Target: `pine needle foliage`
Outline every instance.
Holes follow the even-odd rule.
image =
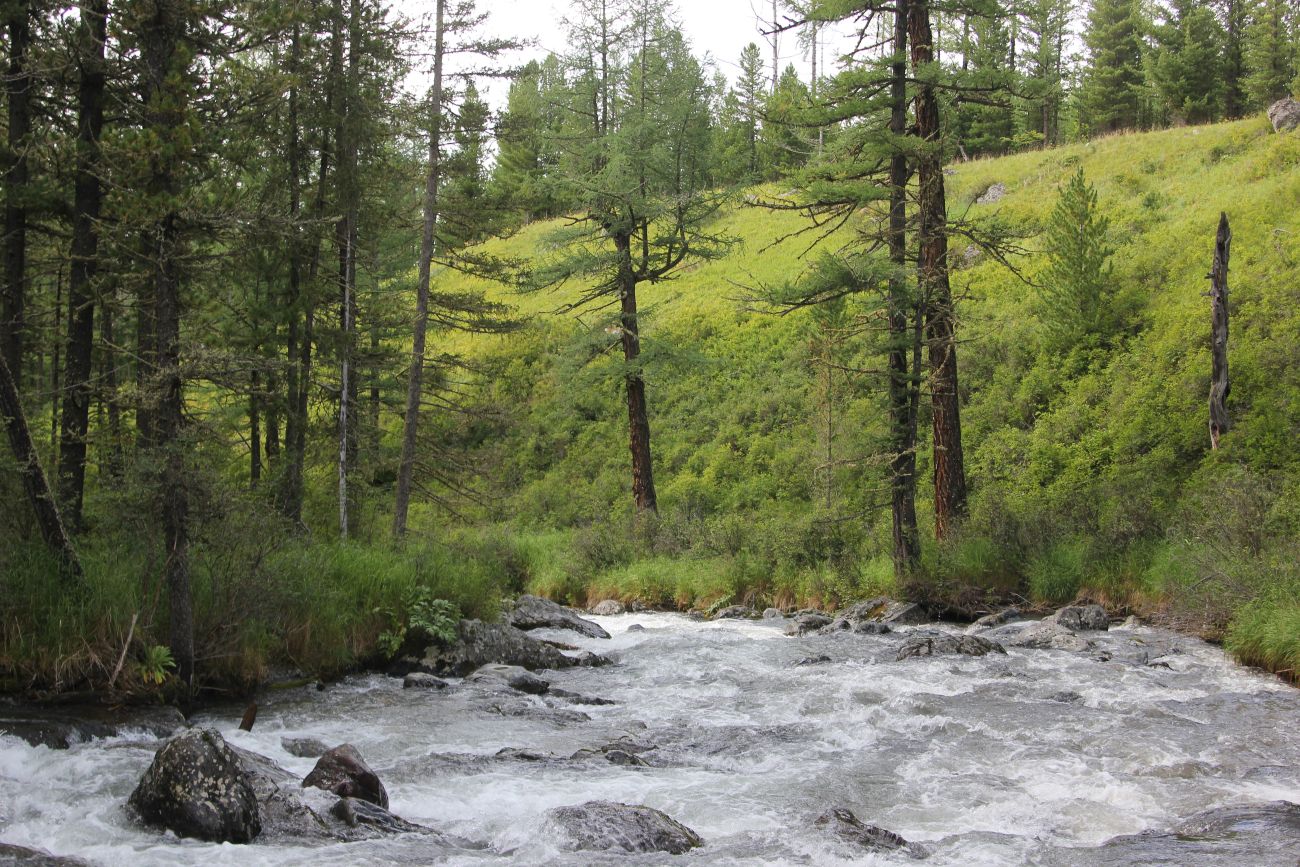
[[[1049,263],[1038,289],[1042,305],[1041,318],[1048,336],[1049,348],[1065,350],[1086,339],[1100,337],[1105,331],[1107,301],[1111,294],[1112,274],[1110,258],[1114,251],[1106,241],[1110,221],[1099,213],[1096,190],[1086,179],[1081,166],[1062,190],[1045,232],[1046,247]]]

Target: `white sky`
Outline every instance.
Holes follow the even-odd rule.
[[[697,56],[708,54],[719,71],[734,81],[740,51],[750,42],[758,43],[766,65],[770,66],[771,47],[759,31],[759,14],[771,15],[771,0],[676,0],[674,17],[680,22]],[[568,0],[479,0],[478,9],[490,15],[481,32],[485,35],[530,39],[536,46],[510,58],[511,63],[521,63],[532,57],[541,57],[551,52],[562,52],[567,45],[563,21],[570,11]],[[780,36],[779,51],[781,69],[793,62],[805,81],[809,76],[809,61],[792,32]],[[395,10],[415,20],[432,8],[432,0],[392,0]],[[488,91],[495,107],[502,107],[506,85],[483,82],[479,89]]]

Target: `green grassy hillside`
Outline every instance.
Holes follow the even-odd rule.
[[[1081,165],[1098,192],[1116,250],[1108,336],[1055,354],[1044,349],[1040,296],[1007,268],[954,247],[960,324],[964,428],[973,515],[958,541],[926,547],[924,575],[906,591],[970,605],[1019,594],[1047,604],[1085,595],[1162,616],[1225,639],[1244,656],[1282,668],[1300,660],[1295,553],[1300,469],[1295,448],[1300,412],[1300,135],[1275,136],[1262,117],[1234,123],[1123,136],[1047,151],[954,165],[948,181],[953,214],[999,220],[1028,237],[1016,264],[1031,281],[1047,264],[1033,236],[1046,222],[1063,182]],[[442,348],[466,355],[482,370],[470,382],[480,415],[443,421],[438,436],[477,455],[487,504],[472,515],[466,535],[514,539],[532,588],[577,601],[612,595],[687,606],[741,600],[830,604],[861,593],[890,589],[887,498],[882,467],[883,399],[872,298],[854,299],[842,310],[770,315],[743,303],[755,288],[795,278],[813,256],[804,237],[772,243],[801,224],[798,217],[738,204],[721,218],[722,228],[742,240],[729,258],[695,266],[673,281],[643,288],[645,361],[661,518],[640,527],[631,523],[625,416],[618,387],[622,361],[609,353],[602,314],[558,314],[573,289],[522,296],[488,288],[532,317],[525,332],[505,337],[443,336]],[[1235,426],[1216,453],[1209,450],[1206,403],[1209,373],[1207,275],[1220,210],[1232,220],[1232,412]],[[495,249],[514,256],[543,252],[550,225],[532,225]],[[997,204],[973,203],[994,182],[1008,190]],[[425,527],[442,526],[445,517],[426,511]],[[443,274],[444,287],[464,286],[466,278]]]

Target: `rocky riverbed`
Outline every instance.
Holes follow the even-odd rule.
[[[925,623],[904,605],[866,603],[832,617],[729,610],[713,621],[650,613],[587,616],[587,627],[537,605],[521,610],[514,627],[462,626],[465,646],[409,656],[389,675],[358,676],[322,690],[306,687],[265,694],[252,732],[239,731],[239,709],[201,713],[187,730],[169,731],[165,714],[135,727],[32,729],[1,720],[0,762],[0,864],[77,863],[34,860],[33,849],[94,864],[665,864],[849,864],[872,863],[1102,865],[1296,865],[1300,852],[1300,691],[1234,664],[1212,645],[1134,623],[1112,624],[1096,609],[1078,608],[1039,622],[1008,612],[972,627]],[[207,842],[147,807],[167,791],[192,793],[206,784],[243,812],[226,826],[252,843]],[[203,752],[190,763],[203,771],[175,789],[154,763],[168,743]],[[534,661],[525,637],[555,641]],[[199,813],[215,800],[195,798]]]

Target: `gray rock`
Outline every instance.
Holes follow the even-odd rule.
[[[773,607],[767,607],[762,613],[762,619],[768,620],[773,619],[783,619],[784,617],[783,613],[778,609]]]
[[[378,777],[362,758],[354,746],[345,743],[330,750],[320,757],[313,769],[302,782],[303,787],[316,787],[332,793],[342,798],[351,798],[366,801],[386,809],[389,803],[387,792]]]
[[[858,602],[838,612],[834,620],[822,630],[828,633],[849,630],[864,632],[871,630],[856,630],[860,624],[867,623],[902,625],[913,625],[928,622],[924,609],[914,603],[904,603],[882,596]]]
[[[301,758],[318,758],[328,751],[328,745],[316,738],[305,737],[301,738],[281,738],[281,745],[284,750],[291,755]]]
[[[608,664],[608,660],[598,655],[584,652],[576,655],[567,655],[552,645],[534,639],[517,629],[508,625],[483,623],[477,620],[462,620],[458,626],[458,640],[451,646],[431,645],[419,660],[408,659],[402,662],[411,669],[428,673],[465,676],[486,663],[498,663],[521,666],[530,670],[567,668],[575,666]]]
[[[632,633],[635,632],[645,632],[646,628],[641,624],[635,623],[627,626],[626,632]]]
[[[1284,97],[1271,105],[1267,111],[1268,117],[1276,133],[1290,132],[1300,126],[1300,102],[1290,97]]]
[[[920,859],[927,857],[929,853],[924,847],[908,841],[898,834],[876,826],[863,824],[848,808],[836,807],[829,810],[816,819],[814,825],[827,829],[839,839],[872,852],[888,852],[901,850],[910,857]]]
[[[1068,606],[1060,609],[1043,621],[1054,623],[1071,630],[1078,631],[1104,631],[1109,629],[1109,617],[1102,606],[1095,604],[1090,604],[1079,606]]]
[[[97,738],[115,737],[129,731],[140,731],[152,737],[168,738],[187,726],[183,715],[175,707],[135,708],[112,708],[87,705],[82,707],[52,708],[39,706],[8,708],[0,708],[0,732],[18,737],[33,746],[45,746],[52,749],[62,749]]]
[[[552,687],[547,694],[553,697],[561,698],[576,704],[594,706],[604,706],[613,705],[618,703],[612,700],[599,697],[588,696],[560,688],[556,688]]]
[[[642,805],[631,805],[606,801],[590,801],[583,804],[556,808],[546,812],[547,823],[557,830],[563,847],[568,850],[619,851],[631,853],[666,852],[679,855],[704,843],[695,832],[658,810]]]
[[[796,663],[796,666],[807,666],[831,662],[831,656],[823,654],[817,656],[807,657],[800,660]]]
[[[423,672],[413,672],[403,677],[403,689],[412,689],[441,690],[448,688],[447,682],[433,675]]]
[[[1073,863],[1088,865],[1224,865],[1263,864],[1262,853],[1267,853],[1268,864],[1292,864],[1300,862],[1300,805],[1284,801],[1236,805],[1206,811],[1190,817],[1168,831],[1151,831],[1113,838],[1095,850],[1075,850],[1081,857]]]
[[[1010,626],[1019,628],[1003,637],[1009,627],[1003,627],[984,634],[986,638],[1000,641],[1006,646],[1033,649],[1051,649],[1078,652],[1086,651],[1092,647],[1091,642],[1056,622],[1048,620],[1044,620],[1023,625],[1017,623]]]
[[[1001,201],[1007,193],[1007,189],[1004,183],[998,182],[988,187],[976,200],[976,204],[992,204]]]
[[[803,635],[820,630],[831,623],[831,618],[819,613],[804,613],[796,616],[786,624],[784,630],[787,635]]]
[[[1050,701],[1065,703],[1075,703],[1082,700],[1081,694],[1073,691],[1058,691],[1048,697]]]
[[[511,609],[503,615],[503,621],[518,629],[525,630],[544,628],[571,630],[588,637],[609,639],[610,635],[599,625],[583,618],[573,611],[550,600],[531,595],[523,595],[518,598]]]
[[[589,610],[591,614],[599,616],[615,616],[625,613],[625,606],[619,600],[608,599],[599,602]]]
[[[338,839],[339,835],[332,830],[323,816],[328,815],[328,807],[335,799],[333,795],[314,789],[304,792],[297,778],[268,758],[232,745],[231,749],[239,759],[243,773],[255,795],[262,828],[261,840],[270,837],[300,839]]]
[[[968,633],[999,626],[1022,619],[1022,612],[1013,606],[997,612],[985,615],[975,620],[967,629]]]
[[[945,633],[927,633],[910,636],[897,653],[896,659],[900,661],[909,658],[953,654],[975,656],[983,656],[991,652],[1005,654],[1005,650],[1001,644],[979,636],[965,635],[952,635]]]
[[[546,694],[550,688],[550,683],[532,674],[522,667],[492,663],[482,666],[466,677],[466,681],[481,683],[500,683],[520,692],[536,695]]]
[[[856,634],[881,635],[892,633],[892,630],[888,624],[872,621],[862,621],[852,627],[852,632]]]
[[[404,820],[390,813],[387,809],[365,800],[349,797],[345,797],[338,800],[330,809],[330,815],[342,822],[350,828],[363,828],[372,829],[383,834],[426,832],[430,830],[422,826]]]
[[[740,605],[732,605],[723,608],[713,615],[713,619],[752,619],[758,617],[754,609],[748,606]]]
[[[47,852],[10,844],[0,843],[0,867],[90,867],[90,863],[77,858],[53,855]]]
[[[192,837],[212,842],[248,843],[263,831],[258,800],[239,757],[216,730],[195,729],[175,737],[160,749],[128,800],[128,806],[144,824],[171,830],[179,836]]]

